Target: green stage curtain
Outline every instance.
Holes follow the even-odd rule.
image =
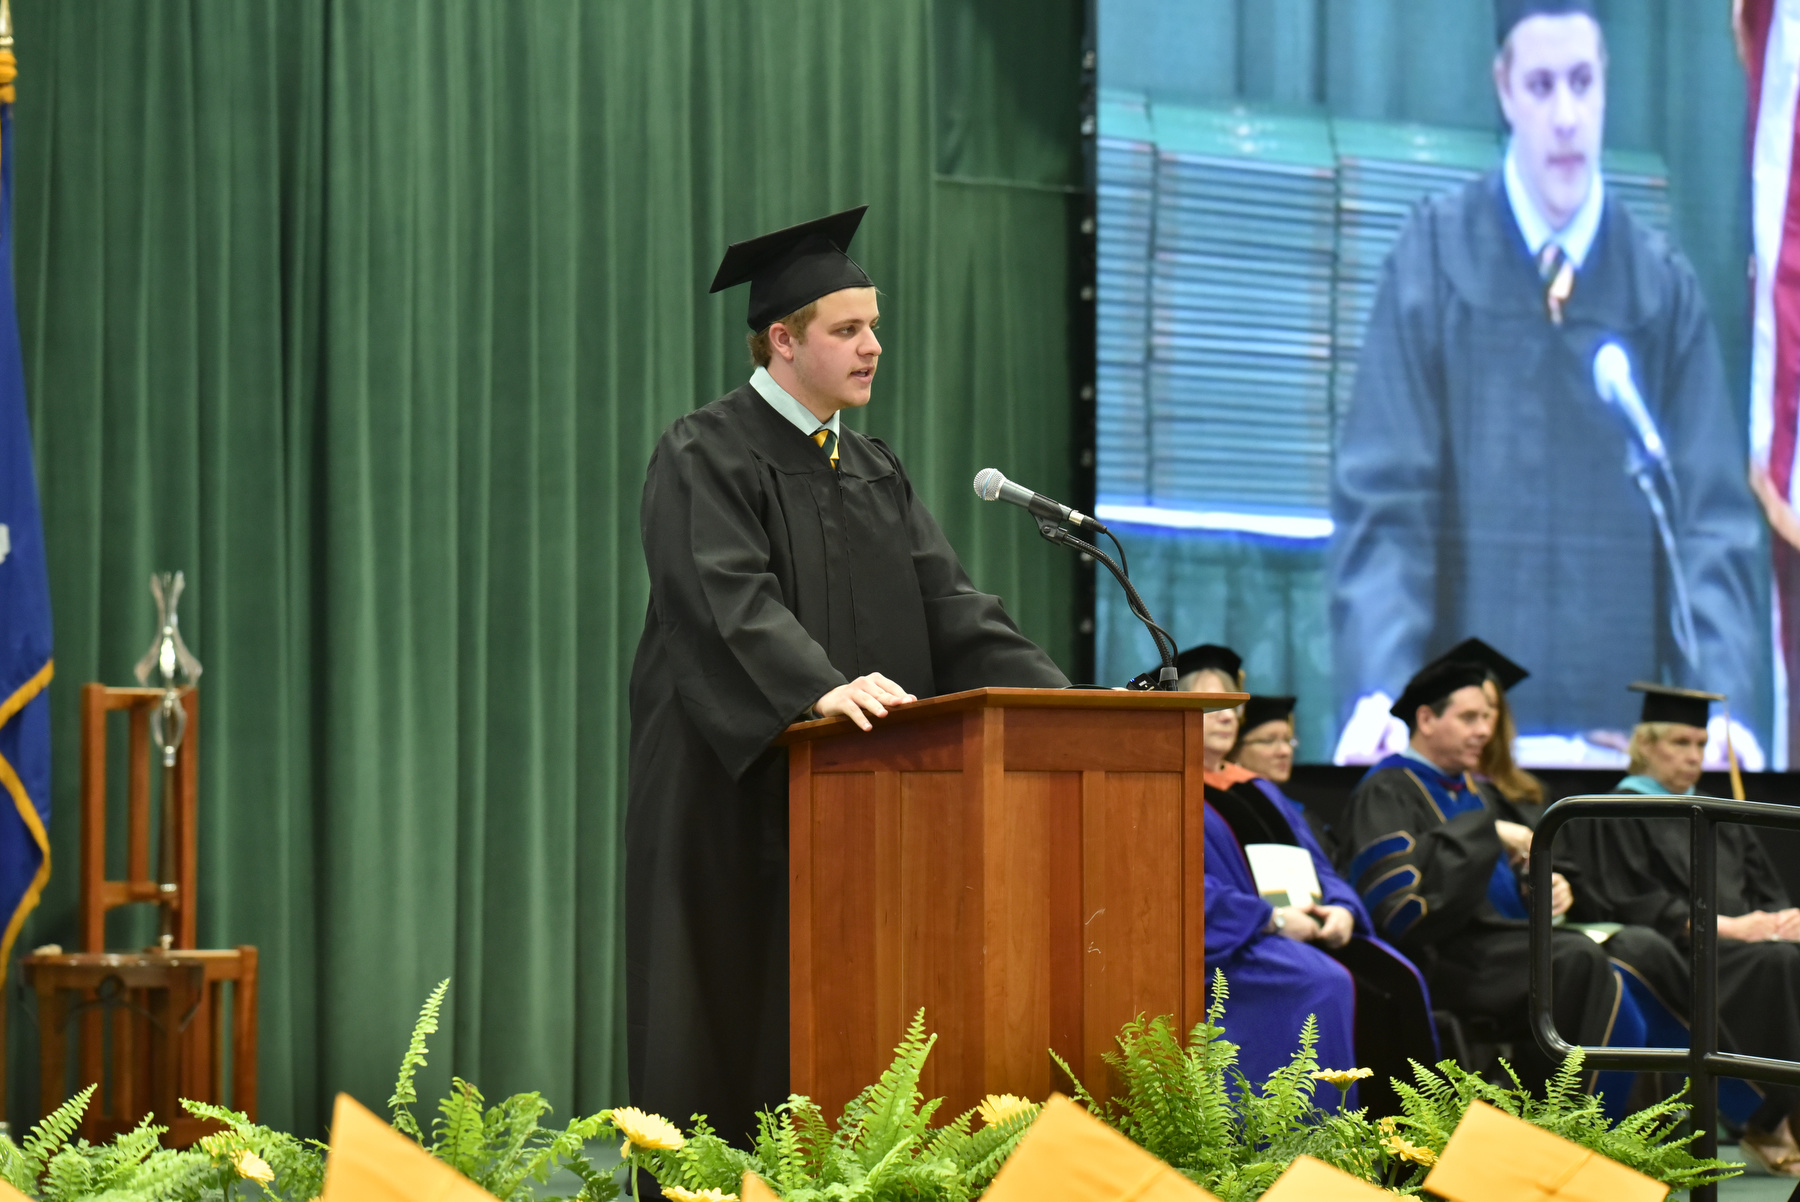
[[[643,464],[664,425],[747,377],[742,295],[704,292],[725,242],[862,201],[873,206],[855,251],[883,288],[885,358],[874,405],[855,422],[894,441],[972,570],[1066,666],[1073,659],[1075,567],[1014,511],[978,504],[968,480],[991,462],[1051,493],[1070,483],[1067,246],[1077,130],[1037,114],[1029,50],[1074,80],[1079,6],[942,0],[747,5],[735,0],[18,0],[18,292],[56,618],[54,877],[20,945],[74,941],[78,688],[91,679],[122,685],[153,634],[150,570],[184,568],[183,632],[202,662],[201,943],[262,947],[262,1119],[317,1133],[337,1089],[381,1108],[417,1005],[441,977],[455,983],[422,1090],[442,1090],[453,1070],[494,1096],[541,1089],[564,1117],[623,1101],[621,840],[627,677],[646,601],[636,517]],[[32,1011],[14,992],[10,1107],[23,1120],[38,1109]],[[115,947],[149,942],[155,926],[142,916],[114,922]],[[1022,50],[1005,39],[1020,19],[1035,27]]]

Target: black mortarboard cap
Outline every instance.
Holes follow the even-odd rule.
[[[1244,705],[1241,729],[1247,732],[1267,723],[1290,720],[1295,708],[1296,696],[1272,696],[1252,695]]]
[[[1485,666],[1502,691],[1508,691],[1530,675],[1529,671],[1507,657],[1479,638],[1469,638],[1458,644],[1432,662],[1432,664],[1454,662],[1477,663]]]
[[[1488,677],[1488,666],[1472,661],[1439,660],[1427,665],[1411,678],[1389,712],[1412,728],[1419,707],[1434,705],[1465,687],[1479,687]]]
[[[1495,17],[1496,45],[1504,44],[1511,32],[1519,23],[1532,16],[1545,15],[1584,14],[1599,21],[1593,0],[1495,0]]]
[[[748,281],[751,285],[747,322],[752,331],[759,331],[828,294],[843,289],[875,286],[860,266],[846,253],[868,206],[864,205],[729,245],[709,291],[715,293]]]
[[[1233,681],[1242,684],[1242,658],[1228,647],[1211,644],[1202,644],[1183,651],[1176,657],[1176,668],[1179,676],[1184,677],[1192,673],[1208,669],[1220,671]]]
[[[1675,723],[1704,729],[1708,725],[1709,702],[1726,700],[1723,695],[1645,682],[1634,682],[1628,688],[1645,694],[1640,719],[1641,723]]]

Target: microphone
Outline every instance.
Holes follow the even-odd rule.
[[[1679,539],[1670,512],[1682,513],[1679,487],[1663,441],[1635,383],[1626,350],[1616,341],[1607,341],[1596,351],[1593,363],[1595,386],[1602,401],[1614,409],[1628,428],[1630,440],[1625,468],[1645,497],[1664,552],[1671,589],[1671,628],[1677,647],[1691,669],[1699,670],[1698,646]],[[1653,465],[1667,488],[1669,504],[1665,505],[1654,480]]]
[[[984,501],[1003,501],[1026,509],[1039,518],[1055,522],[1066,522],[1075,528],[1101,533],[1108,533],[1107,527],[1091,517],[1009,480],[997,468],[988,467],[977,473],[973,482],[974,491]]]
[[[1594,355],[1593,367],[1595,386],[1600,398],[1620,414],[1641,451],[1653,462],[1667,470],[1666,448],[1633,378],[1630,362],[1624,348],[1616,341],[1608,341]]]

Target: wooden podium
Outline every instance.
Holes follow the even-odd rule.
[[[833,1119],[854,1093],[877,1079],[916,1009],[938,1035],[921,1088],[959,1114],[987,1093],[1008,1092],[1040,1100],[1058,1086],[1047,1050],[1053,1048],[1096,1090],[1112,1088],[1102,1057],[1121,1025],[1135,1015],[1172,1014],[1183,1033],[1205,1014],[1202,712],[1240,704],[1245,695],[991,688],[933,698],[893,711],[867,734],[842,717],[795,724],[781,738],[790,750],[790,1051],[792,1092],[810,1095]]]

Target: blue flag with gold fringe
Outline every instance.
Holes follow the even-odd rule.
[[[36,905],[49,875],[50,754],[49,685],[52,674],[52,628],[46,561],[27,416],[22,357],[13,284],[13,55],[0,40],[0,918],[6,922],[0,944],[0,974],[10,962],[10,952],[26,917]]]

